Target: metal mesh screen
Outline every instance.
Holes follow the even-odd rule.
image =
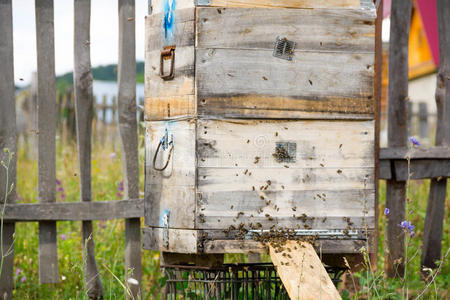
[[[206,268],[194,266],[164,266],[167,278],[163,299],[167,300],[184,299],[200,300],[201,299],[215,299],[245,300],[290,299],[272,263],[258,263],[256,264],[226,264],[220,267]],[[340,281],[339,277],[346,269],[326,268],[335,284]]]

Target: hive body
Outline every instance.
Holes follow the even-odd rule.
[[[375,17],[373,5],[354,0],[328,1],[209,0],[205,1],[157,0],[153,2],[153,13],[146,18],[146,70],[145,74],[146,148],[146,174],[144,248],[183,253],[213,253],[262,251],[260,236],[278,230],[278,234],[301,235],[314,235],[322,240],[325,252],[357,252],[360,245],[370,236],[375,224],[374,123],[374,97],[373,93]],[[295,42],[294,51],[286,53],[291,59],[276,58],[276,40]],[[165,53],[175,52],[173,78],[161,78],[170,74],[173,53],[161,58],[161,49]]]

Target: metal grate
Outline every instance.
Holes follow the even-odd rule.
[[[290,299],[272,263],[257,263],[255,264],[224,264],[223,266],[210,268],[193,266],[163,266],[167,277],[166,286],[166,295],[164,300],[189,299],[193,300],[208,299],[213,299],[217,300],[222,299],[238,300],[243,299],[259,300],[268,299],[279,300]],[[339,278],[345,270],[344,268],[332,268],[326,267],[334,284],[340,282]]]
[[[293,57],[294,53],[294,50],[296,43],[292,41],[287,40],[287,38],[283,38],[277,37],[276,40],[273,53],[273,56],[276,57],[287,60],[291,61]]]

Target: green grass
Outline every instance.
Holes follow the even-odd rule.
[[[81,222],[58,222],[58,246],[59,268],[62,281],[57,284],[39,284],[38,263],[38,223],[20,223],[16,224],[15,247],[15,282],[14,299],[86,299],[83,281],[82,246],[80,230]],[[408,195],[408,218],[416,227],[416,235],[409,240],[408,257],[412,258],[408,265],[407,277],[400,279],[385,279],[382,273],[385,253],[384,242],[385,216],[381,214],[379,225],[379,247],[378,270],[369,273],[362,271],[353,275],[360,290],[356,292],[340,287],[344,299],[405,299],[406,286],[412,299],[423,290],[426,284],[420,280],[419,272],[421,239],[429,188],[429,181],[416,181],[409,184]],[[94,221],[94,236],[96,244],[96,255],[104,289],[105,299],[122,299],[124,294],[122,286],[111,273],[124,281],[124,220]],[[92,162],[92,191],[95,201],[120,199],[119,183],[122,179],[122,171],[119,146],[102,147],[96,144],[93,149]],[[75,145],[65,146],[57,145],[57,176],[64,191],[57,194],[57,201],[79,201],[79,189],[78,164]],[[20,149],[18,156],[17,189],[19,202],[24,203],[37,202],[37,166],[35,160],[30,158],[31,154]],[[157,299],[160,292],[160,284],[163,280],[159,268],[159,254],[154,252],[143,251],[143,299]],[[447,259],[442,266],[441,273],[423,296],[423,299],[449,299],[450,268]],[[448,203],[447,201],[442,247],[444,254],[449,246]],[[385,185],[381,182],[379,208],[382,213],[384,209]],[[227,256],[229,261],[241,261],[245,259],[242,255]],[[143,167],[143,150],[141,146],[140,161],[139,166]],[[143,189],[144,176],[140,176],[141,191]]]

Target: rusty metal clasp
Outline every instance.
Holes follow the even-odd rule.
[[[165,46],[162,51],[161,49],[160,64],[160,77],[164,80],[171,80],[174,78],[175,60],[175,45],[171,45],[169,46]],[[171,62],[169,74],[164,74],[164,60],[171,60]]]

